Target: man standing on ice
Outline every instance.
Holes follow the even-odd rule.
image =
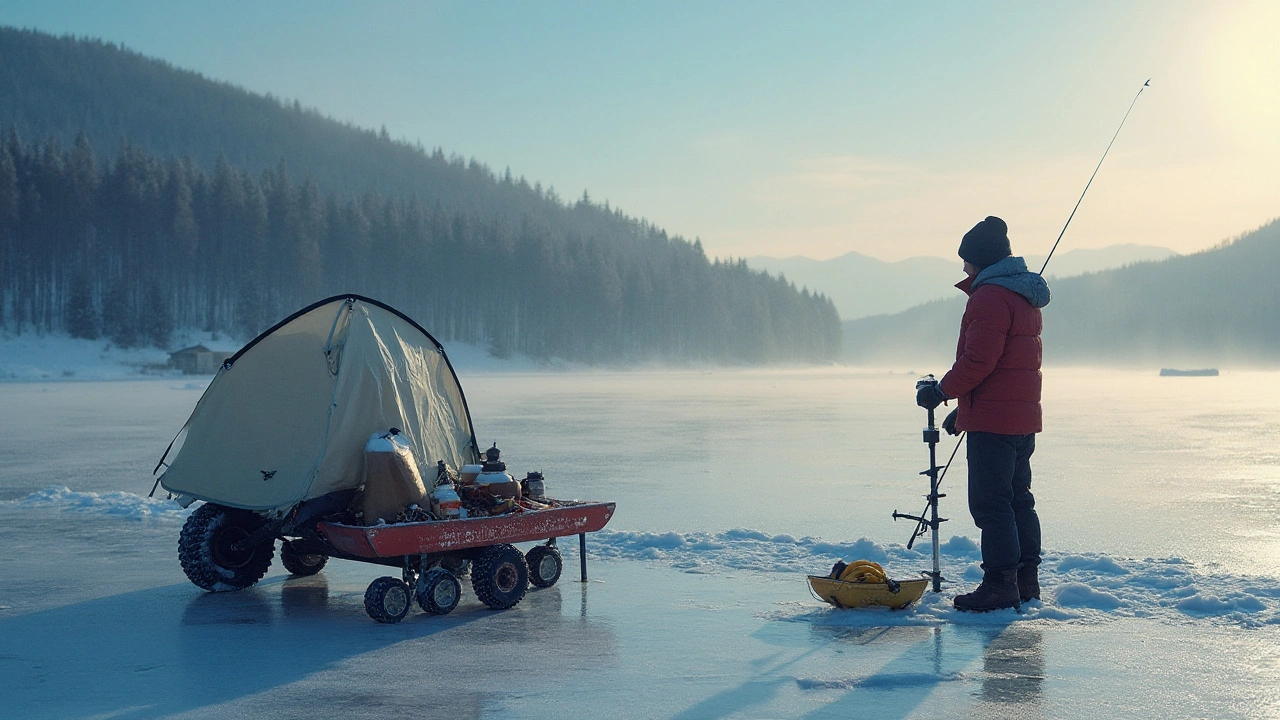
[[[1028,271],[1024,259],[1012,256],[1005,221],[990,215],[964,235],[958,251],[968,277],[955,286],[969,296],[961,324],[955,364],[940,381],[922,386],[917,393],[917,404],[929,410],[954,397],[958,405],[942,423],[952,436],[967,431],[968,490],[970,511],[980,531],[984,578],[975,591],[955,597],[954,605],[958,610],[979,611],[1019,607],[1021,601],[1039,600],[1038,566],[1041,560],[1041,530],[1032,495],[1030,458],[1035,448],[1035,435],[1042,430],[1041,393],[1041,310],[1050,301],[1050,290],[1040,274]]]

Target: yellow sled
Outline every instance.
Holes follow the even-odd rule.
[[[901,609],[918,600],[923,594],[929,583],[927,578],[898,581],[874,582],[854,582],[810,575],[807,580],[813,592],[821,599],[838,608],[861,608],[873,606],[884,606],[893,609]]]

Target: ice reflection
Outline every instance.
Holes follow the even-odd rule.
[[[811,646],[834,648],[838,654],[844,654],[838,645],[853,645],[859,648],[847,656],[859,660],[843,672],[821,672],[797,675],[797,683],[803,691],[845,690],[845,694],[812,713],[813,717],[829,717],[832,710],[869,692],[892,692],[894,711],[885,708],[883,714],[896,717],[912,716],[948,690],[944,686],[954,683],[973,688],[972,696],[980,703],[970,715],[984,718],[1043,717],[1045,662],[1041,630],[1019,622],[1005,623],[1002,618],[973,616],[982,627],[811,627]],[[868,665],[876,668],[872,673],[859,672]]]
[[[221,593],[201,592],[193,597],[184,610],[180,625],[188,627],[211,625],[239,625],[268,624],[274,621],[272,607],[264,596],[264,588],[252,588],[244,591],[233,593]]]
[[[983,672],[981,678],[981,700],[985,703],[1039,706],[1043,698],[1042,687],[1045,676],[1045,663],[1042,645],[1042,634],[1040,630],[1015,624],[1008,627],[990,640],[983,652]]]
[[[316,614],[327,609],[329,598],[329,588],[328,579],[322,573],[308,577],[290,577],[281,584],[281,606],[286,617],[298,617]]]
[[[810,634],[824,644],[835,641],[850,643],[857,645],[868,645],[879,642],[918,643],[925,641],[932,634],[936,634],[934,630],[919,626],[851,626],[814,624],[810,626]]]

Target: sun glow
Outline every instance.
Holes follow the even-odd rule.
[[[1270,1],[1225,6],[1209,45],[1205,64],[1206,80],[1213,115],[1224,133],[1242,145],[1265,144],[1280,145],[1280,57],[1280,5]]]

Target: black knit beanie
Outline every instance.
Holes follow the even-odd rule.
[[[1011,255],[1011,248],[1007,233],[1007,224],[1001,219],[994,216],[988,216],[964,235],[957,254],[963,259],[981,270]]]

